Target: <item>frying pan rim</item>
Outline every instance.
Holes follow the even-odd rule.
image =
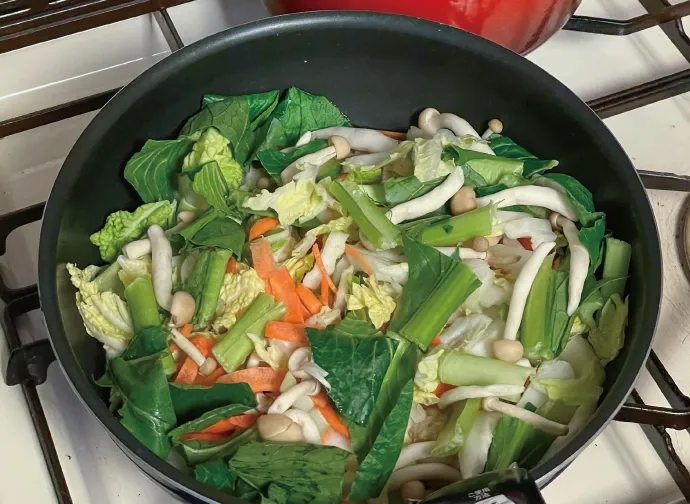
[[[533,80],[549,86],[569,115],[585,125],[606,157],[618,165],[627,165],[631,176],[637,178],[641,194],[632,194],[630,200],[641,206],[642,228],[653,233],[647,233],[649,262],[660,267],[648,273],[648,312],[640,318],[640,335],[649,335],[646,350],[632,353],[621,369],[619,379],[585,427],[562,449],[530,472],[540,486],[544,486],[570,463],[606,426],[626,399],[650,351],[658,316],[661,294],[661,258],[658,234],[651,206],[632,164],[621,147],[600,119],[569,89],[535,64],[489,41],[466,32],[426,20],[382,13],[347,11],[319,11],[271,17],[229,29],[187,46],[152,66],[120,91],[105,105],[80,136],[61,168],[46,205],[39,246],[39,293],[51,344],[68,381],[79,397],[128,456],[151,476],[168,486],[198,499],[231,502],[242,502],[216,491],[177,470],[144,447],[112,415],[82,371],[66,337],[58,302],[56,253],[62,208],[80,174],[80,163],[89,156],[90,146],[103,136],[117,119],[121,109],[131,107],[141,95],[163,80],[168,73],[175,72],[199,58],[252,39],[303,29],[337,26],[342,29],[348,26],[406,33],[463,49],[529,75]]]

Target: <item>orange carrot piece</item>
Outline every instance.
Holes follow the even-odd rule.
[[[439,336],[436,336],[432,339],[431,344],[433,346],[438,346],[442,344],[442,342]]]
[[[280,224],[279,220],[271,217],[263,217],[254,223],[250,229],[248,235],[248,239],[251,241],[258,237],[263,235],[269,231],[275,228]]]
[[[438,397],[440,397],[445,393],[450,390],[451,390],[457,387],[456,386],[444,383],[440,383],[434,391],[434,395]]]
[[[302,346],[308,346],[309,342],[306,335],[305,326],[302,324],[294,324],[281,321],[270,321],[266,324],[265,333],[266,338],[292,342]]]
[[[350,434],[349,429],[345,423],[340,419],[340,417],[330,403],[325,406],[317,407],[318,410],[332,429],[348,439],[350,439]]]
[[[258,419],[258,415],[248,414],[241,414],[236,416],[225,418],[199,432],[218,433],[228,433],[238,428],[248,428],[254,425]]]
[[[234,257],[230,257],[226,266],[226,270],[225,273],[230,273],[235,274],[237,269],[237,262],[235,258]]]
[[[249,384],[254,393],[263,392],[268,392],[279,393],[281,385],[286,375],[287,370],[281,369],[273,369],[269,367],[257,367],[236,371],[223,375],[215,383],[235,383],[244,382]]]
[[[296,287],[297,293],[304,304],[309,311],[312,315],[318,314],[323,306],[322,304],[313,292],[307,287],[303,284],[300,284]]]
[[[329,405],[329,400],[327,395],[324,390],[320,390],[317,394],[309,396],[313,403],[316,408],[324,407]]]
[[[208,357],[211,353],[212,348],[216,342],[212,339],[200,334],[198,334],[191,337],[190,340],[194,345],[204,356],[204,357]]]
[[[193,330],[193,324],[186,324],[180,329],[180,333],[184,336],[188,338],[191,334]]]
[[[276,270],[270,244],[267,239],[263,239],[256,240],[250,243],[250,248],[252,256],[253,266],[259,277],[264,281],[266,288],[266,292],[270,293],[270,285],[268,279],[272,271]]]
[[[282,267],[271,272],[269,276],[269,280],[273,294],[276,300],[285,303],[287,311],[282,318],[283,321],[294,323],[304,323],[304,319],[301,308],[301,302],[296,290],[294,283],[287,268]]]
[[[219,366],[211,375],[205,376],[201,374],[197,374],[196,378],[193,385],[211,386],[215,383],[217,379],[225,374],[225,372],[222,367]]]
[[[332,290],[334,294],[337,293],[337,288],[330,277],[323,263],[318,245],[315,243],[312,248],[312,250],[317,266],[321,272],[323,277],[327,280],[328,286]],[[322,300],[323,305],[328,304],[323,302],[323,298]]]
[[[191,440],[208,441],[217,441],[224,440],[228,438],[228,436],[224,434],[213,433],[201,432],[193,432],[181,436],[180,440],[183,441]]]
[[[172,354],[175,350],[179,350],[179,348],[177,344],[173,342],[171,344],[170,342],[169,349]]]
[[[369,264],[364,256],[352,246],[345,244],[345,253],[359,263],[365,271],[369,276],[374,276],[374,270]]]
[[[329,304],[329,290],[328,286],[327,275],[322,274],[321,283],[320,297],[320,301],[324,306]]]
[[[327,446],[328,440],[330,436],[334,431],[333,430],[333,429],[328,428],[330,429],[326,430],[322,435],[321,433],[321,439],[322,445]]]
[[[403,141],[407,139],[407,133],[403,132],[399,132],[386,130],[376,130],[380,133],[381,133],[386,136],[392,138],[396,140]]]
[[[180,367],[174,380],[175,383],[181,384],[192,385],[197,377],[199,369],[199,367],[190,357],[185,357]]]
[[[335,180],[339,181],[343,181],[344,180],[348,177],[348,173],[341,173],[335,177]]]
[[[301,306],[300,306],[303,318],[305,319],[305,321],[310,318],[312,314],[311,313],[303,303],[301,303]]]

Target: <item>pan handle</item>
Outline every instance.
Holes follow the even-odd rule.
[[[665,428],[669,428],[677,430],[683,430],[690,429],[690,409],[676,409],[652,406],[630,403],[625,403],[621,408],[615,417],[615,421],[630,422],[639,424],[656,425]]]

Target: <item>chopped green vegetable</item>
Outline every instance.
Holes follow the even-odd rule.
[[[192,432],[198,432],[217,423],[222,420],[228,418],[241,414],[252,408],[245,404],[231,404],[222,406],[206,412],[198,418],[189,421],[177,427],[170,432],[169,435],[173,443],[178,443],[181,437]]]
[[[358,226],[365,237],[378,249],[386,250],[400,245],[400,232],[388,219],[384,214],[359,186],[352,182],[342,181],[334,181],[330,188],[333,195],[342,205]]]
[[[487,236],[492,234],[493,230],[493,222],[496,209],[494,205],[487,205],[487,206],[476,209],[433,224],[426,228],[421,234],[420,241],[426,245],[437,246],[448,246],[457,244],[478,236]]]
[[[601,292],[604,299],[608,299],[615,293],[622,297],[625,291],[625,286],[631,258],[631,246],[626,242],[613,238],[607,238],[605,244],[605,252],[602,279],[607,279],[618,278],[619,280],[602,287]]]
[[[557,160],[540,160],[525,149],[517,144],[509,138],[498,134],[493,134],[489,139],[489,145],[496,155],[508,158],[519,159],[523,161],[523,176],[528,178],[534,175],[540,174],[555,167],[559,164]]]
[[[445,180],[445,177],[441,177],[424,182],[422,182],[415,176],[406,176],[408,177],[390,178],[384,182],[383,187],[385,194],[385,203],[391,206],[398,205],[408,201],[422,196],[435,188]]]
[[[149,326],[158,326],[161,321],[150,275],[137,277],[125,290],[124,294],[129,306],[134,329],[137,331]]]
[[[534,370],[529,368],[494,359],[466,354],[453,350],[449,350],[440,358],[439,375],[440,382],[456,386],[475,385],[483,386],[497,384],[504,384],[523,385]]]
[[[437,457],[443,457],[456,454],[461,451],[477,417],[481,404],[481,398],[473,398],[453,404],[450,409],[450,414],[443,429],[437,439],[432,449],[431,454]]]
[[[271,175],[275,177],[279,176],[284,169],[293,162],[302,157],[322,149],[328,146],[327,140],[317,139],[299,147],[296,147],[288,152],[284,152],[279,150],[267,149],[262,150],[257,153],[257,157],[266,171]]]
[[[216,250],[211,253],[205,273],[205,278],[203,290],[200,298],[200,302],[197,306],[197,310],[193,320],[196,326],[203,328],[207,326],[215,315],[221,288],[223,284],[226,267],[231,255],[230,250]]]
[[[517,463],[519,467],[533,467],[542,457],[555,438],[521,420],[504,415],[497,423],[484,472],[506,469],[513,463]]]
[[[250,428],[238,431],[226,440],[214,441],[187,440],[181,441],[175,445],[175,448],[190,466],[214,459],[226,459],[233,456],[241,446],[249,442],[260,439],[257,427],[254,426]]]
[[[217,166],[220,178],[224,185],[232,189],[236,189],[240,186],[243,175],[242,166],[233,158],[228,145],[229,141],[214,127],[208,127],[201,135],[194,145],[191,152],[185,157],[182,168],[183,172],[192,175],[198,171],[205,165],[212,163]],[[196,188],[194,189],[197,193],[201,194]]]
[[[246,333],[262,335],[267,322],[280,319],[285,313],[286,309],[284,303],[275,303],[272,295],[262,293],[255,298],[235,324],[212,349],[213,355],[226,372],[232,372],[240,366],[254,349],[254,344]]]
[[[174,410],[179,422],[185,422],[199,417],[209,410],[219,408],[228,404],[240,404],[252,407],[256,406],[256,399],[248,384],[244,383],[217,383],[212,386],[184,385],[170,382],[169,387]]]
[[[589,332],[588,339],[602,363],[602,365],[606,365],[616,357],[623,345],[625,336],[625,327],[627,323],[628,309],[628,300],[623,301],[617,293],[614,293],[605,304],[597,321],[597,325]]]
[[[390,329],[426,350],[432,339],[441,331],[448,319],[481,283],[471,269],[454,258],[446,256],[429,246],[413,241],[403,236],[404,251],[409,265],[409,278],[404,287],[398,310],[390,325]]]

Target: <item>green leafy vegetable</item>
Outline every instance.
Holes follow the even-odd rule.
[[[182,171],[191,175],[195,174],[200,168],[209,163],[215,163],[226,186],[233,189],[238,189],[242,181],[243,173],[242,168],[238,162],[233,158],[228,145],[228,141],[216,128],[210,127],[202,133],[194,145],[191,152],[185,157],[182,168]]]
[[[221,288],[223,285],[226,267],[231,255],[230,250],[213,250],[210,255],[207,265],[207,269],[204,273],[205,278],[204,285],[200,298],[200,303],[196,304],[197,309],[193,320],[196,326],[202,328],[206,327],[215,315]]]
[[[435,188],[445,180],[445,176],[424,182],[421,182],[416,176],[406,176],[408,177],[392,178],[387,180],[383,183],[385,194],[385,201],[389,206],[394,206],[422,196]]]
[[[588,227],[582,227],[578,233],[578,237],[587,250],[590,256],[590,263],[589,272],[592,273],[597,269],[601,261],[601,245],[606,233],[606,222],[605,215],[600,213],[598,218]]]
[[[248,384],[244,383],[217,383],[209,387],[203,386],[170,383],[169,388],[174,410],[179,422],[185,422],[198,417],[209,411],[231,404],[237,404],[252,407],[256,406],[256,399]]]
[[[225,217],[217,217],[209,222],[193,235],[189,238],[189,242],[201,247],[216,247],[224,249],[239,258],[241,255],[245,239],[245,233],[241,225],[237,223],[234,219]]]
[[[628,274],[631,257],[631,246],[626,242],[613,238],[607,238],[605,244],[605,252],[604,265],[602,275],[602,279],[620,278],[616,283],[611,283],[602,288],[602,296],[606,299],[610,298],[614,293],[622,297],[625,291],[626,279]]]
[[[347,176],[344,180],[350,182],[357,184],[376,184],[381,182],[382,176],[382,168],[376,168],[368,170],[351,169]]]
[[[164,200],[172,201],[175,196],[175,192],[172,181],[173,174],[180,170],[184,158],[191,149],[194,142],[192,138],[182,137],[176,140],[148,140],[140,151],[133,156],[127,163],[124,170],[124,177],[135,189],[145,203],[149,203]]]
[[[230,215],[233,211],[229,205],[227,200],[229,192],[228,186],[224,178],[219,165],[216,161],[211,161],[202,166],[194,178],[192,186],[194,191],[205,198],[209,204],[225,215]]]
[[[349,500],[356,501],[378,497],[381,493],[394,468],[402,448],[412,403],[413,391],[413,384],[410,380],[403,389],[395,406],[387,417],[371,449],[360,464],[349,494]]]
[[[623,345],[625,334],[625,327],[627,323],[628,309],[628,300],[623,301],[617,293],[614,293],[606,303],[602,310],[596,325],[590,332],[588,336],[589,341],[603,365],[615,359]]]
[[[431,341],[442,329],[450,316],[481,283],[471,269],[457,260],[446,256],[431,247],[411,240],[403,235],[404,252],[409,264],[409,278],[403,289],[398,311],[391,323],[390,329],[426,350]]]
[[[213,459],[226,459],[234,455],[241,446],[251,441],[258,440],[260,437],[256,425],[250,428],[238,431],[226,440],[214,441],[187,440],[181,441],[175,445],[175,448],[189,465],[195,465]]]
[[[540,160],[509,138],[498,134],[493,134],[489,139],[489,145],[496,155],[508,158],[519,159],[523,161],[523,176],[528,178],[536,174],[540,174],[557,166],[559,161],[553,160]]]
[[[286,496],[285,504],[339,504],[341,500],[342,488],[346,462],[350,454],[336,447],[318,446],[302,443],[290,443],[252,442],[240,447],[229,463],[230,471],[243,479],[270,497],[273,492],[280,492]]]
[[[170,432],[169,435],[173,443],[179,442],[180,438],[186,434],[200,431],[224,419],[244,413],[252,407],[245,404],[229,404],[206,412],[198,418],[189,421],[177,427]]]
[[[99,247],[101,258],[105,261],[110,262],[114,261],[124,245],[141,237],[151,225],[157,224],[165,229],[172,218],[175,210],[174,205],[167,201],[161,201],[145,204],[137,208],[134,212],[118,211],[109,215],[103,228],[99,231],[91,235],[90,239],[93,244]]]
[[[181,135],[190,136],[204,131],[213,126],[231,143],[234,157],[242,166],[249,160],[254,150],[259,128],[264,125],[267,119],[278,103],[279,91],[270,91],[265,93],[219,98],[212,101],[206,100],[200,112],[193,116],[186,122],[181,131]]]
[[[109,370],[113,385],[123,400],[123,404],[119,411],[122,425],[143,444],[161,458],[166,459],[170,448],[170,443],[167,434],[176,424],[176,416],[173,408],[163,364],[165,352],[137,359],[125,360],[121,357],[110,360]]]
[[[420,241],[426,245],[437,246],[445,246],[454,245],[478,236],[486,236],[491,234],[493,229],[493,222],[496,209],[494,205],[488,205],[483,207],[443,220],[429,226],[423,230],[420,237]]]
[[[342,205],[358,226],[364,235],[376,248],[386,250],[400,245],[400,232],[360,187],[353,182],[343,181],[336,181],[331,184],[330,189],[333,195]]]
[[[136,331],[126,350],[120,357],[124,360],[131,360],[145,357],[162,352],[169,351],[169,344],[170,332],[166,329],[160,326],[155,326],[151,327],[146,327]]]
[[[267,149],[278,150],[295,144],[299,137],[308,131],[313,131],[329,127],[340,126],[350,126],[350,122],[326,97],[313,95],[292,86],[270,116],[263,140],[257,149],[257,153]]]
[[[434,215],[432,216],[402,223],[397,225],[398,229],[401,231],[411,239],[420,242],[422,233],[431,226],[431,225],[449,220],[446,215]]]
[[[484,472],[506,469],[514,462],[520,467],[528,469],[534,466],[542,457],[555,438],[523,421],[512,417],[504,416],[497,423]]]
[[[381,336],[360,337],[341,332],[337,326],[321,330],[310,328],[306,329],[315,362],[328,373],[328,380],[332,387],[327,393],[340,412],[355,423],[365,424],[373,410],[386,373],[396,350],[397,341]]]
[[[523,162],[519,160],[477,152],[454,145],[447,145],[444,150],[444,159],[450,160],[457,166],[462,166],[465,177],[465,184],[475,187],[481,187],[502,184],[508,187],[522,185],[526,182],[523,176]]]
[[[271,175],[275,177],[279,176],[284,169],[293,162],[306,155],[322,149],[328,146],[327,140],[316,139],[304,145],[295,148],[288,152],[281,152],[280,150],[266,149],[257,153],[257,157],[266,171]]]
[[[233,488],[234,484],[234,479],[228,469],[227,464],[221,459],[211,459],[195,466],[194,471],[196,479],[202,483],[212,486],[221,490],[230,492]]]

